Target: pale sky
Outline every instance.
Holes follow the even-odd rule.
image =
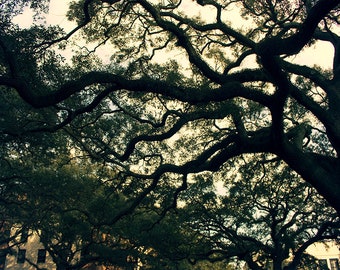
[[[293,62],[305,65],[312,66],[316,64],[320,65],[325,68],[332,68],[333,54],[334,50],[332,46],[325,42],[319,42],[310,48],[306,49],[298,55],[291,58]],[[50,11],[46,18],[47,23],[53,25],[58,25],[68,31],[75,27],[67,19],[65,14],[66,14],[70,0],[50,0]],[[199,15],[208,21],[215,18],[215,13],[209,14],[206,9],[200,6],[191,0],[183,0],[183,8],[180,10],[191,16],[195,16]],[[27,8],[24,14],[16,17],[14,21],[22,27],[29,27],[33,22],[33,12]],[[229,20],[232,20],[233,24],[237,23],[237,27],[242,27],[242,22],[238,13],[231,10],[228,11],[230,12]],[[252,59],[250,59],[247,65],[251,66]]]
[[[68,5],[70,2],[70,0],[51,0],[50,3],[49,9],[49,13],[46,17],[46,22],[49,24],[54,25],[58,25],[66,30],[72,29],[74,25],[69,22],[66,17],[66,13],[68,9]],[[33,12],[27,7],[22,15],[18,16],[14,19],[14,22],[19,24],[22,28],[27,28],[31,26],[33,22]]]

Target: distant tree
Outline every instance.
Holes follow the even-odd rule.
[[[200,269],[234,269],[231,263],[223,261],[212,261],[206,260],[198,261],[192,260],[192,255],[200,253],[209,252],[213,246],[210,240],[206,240],[204,236],[192,230],[188,230],[183,224],[187,221],[186,212],[179,209],[168,213],[165,216],[160,206],[152,207],[145,206],[141,208],[128,218],[124,219],[120,224],[126,228],[124,235],[129,241],[139,247],[140,253],[138,256],[139,265],[140,269],[157,269],[182,270],[189,269],[193,270]]]
[[[124,204],[123,196],[114,191],[113,180],[105,183],[105,179],[100,178],[100,170],[93,170],[89,164],[85,167],[79,164],[76,166],[69,164],[54,170],[52,166],[40,171],[32,172],[23,182],[18,181],[22,194],[21,202],[17,212],[11,215],[18,222],[24,222],[25,227],[36,232],[56,265],[57,269],[79,269],[88,264],[122,267],[129,269],[128,265],[135,265],[134,261],[129,260],[129,256],[138,258],[138,249],[125,238],[122,229],[111,219],[114,215]]]
[[[299,179],[296,173],[292,171],[280,161],[274,161],[269,157],[264,157],[260,163],[253,157],[248,156],[241,164],[240,170],[233,174],[226,168],[227,173],[218,175],[208,175],[202,176],[199,182],[204,183],[207,176],[222,180],[225,184],[225,189],[223,193],[217,196],[215,192],[201,184],[196,184],[186,198],[181,198],[186,202],[185,211],[187,215],[186,226],[200,234],[211,243],[211,250],[204,255],[204,252],[197,256],[197,260],[206,259],[221,261],[236,258],[241,261],[245,261],[252,270],[267,269],[271,264],[274,270],[290,269],[295,270],[302,265],[313,263],[305,253],[307,247],[316,242],[330,239],[334,241],[339,238],[340,221],[336,213],[312,187]]]
[[[0,137],[0,216],[1,227],[0,246],[6,247],[5,252],[11,252],[12,248],[25,242],[21,235],[27,233],[29,229],[33,229],[32,224],[38,224],[39,220],[35,219],[35,211],[43,211],[43,209],[36,208],[32,205],[27,205],[27,198],[38,193],[38,189],[32,189],[33,184],[32,178],[32,174],[49,166],[55,162],[61,166],[69,160],[67,147],[68,139],[61,136],[61,133],[50,134],[46,133],[37,133],[32,136],[26,133],[18,136],[15,132],[20,132],[20,127],[39,125],[40,121],[44,121],[52,116],[48,114],[49,110],[39,113],[23,102],[16,94],[10,93],[1,88],[0,107],[0,124],[1,126]],[[14,133],[4,133],[3,130],[13,128]],[[66,161],[62,159],[66,157]]]

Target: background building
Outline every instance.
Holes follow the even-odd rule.
[[[29,270],[40,269],[55,270],[56,268],[52,258],[51,258],[41,242],[37,233],[32,231],[19,228],[14,226],[11,230],[11,236],[17,235],[14,239],[9,245],[10,248],[7,254],[6,259],[3,270]],[[22,230],[18,235],[17,230]]]
[[[339,264],[340,258],[340,245],[333,241],[326,241],[324,242],[318,242],[313,244],[308,247],[307,252],[309,254],[313,256],[318,260],[318,264],[321,270],[325,269],[336,270],[340,270]]]

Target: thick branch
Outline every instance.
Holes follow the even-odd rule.
[[[21,97],[35,108],[41,108],[55,105],[65,100],[71,96],[81,91],[92,84],[112,84],[114,90],[123,89],[138,92],[148,92],[160,94],[193,104],[200,103],[204,103],[212,101],[221,101],[236,97],[245,97],[266,105],[271,103],[270,97],[258,91],[245,87],[240,83],[236,81],[224,84],[221,88],[217,89],[203,88],[180,87],[164,82],[147,78],[129,80],[122,76],[104,72],[98,72],[94,71],[86,74],[75,80],[67,82],[55,91],[45,95],[38,95],[31,90],[24,80],[14,79],[2,76],[0,76],[0,84],[12,87],[16,89]]]
[[[312,38],[316,28],[321,20],[333,9],[340,3],[340,0],[319,0],[313,7],[308,14],[307,18],[305,20],[297,33],[287,38],[283,39],[279,37],[273,37],[265,40],[259,44],[258,49],[260,55],[266,54],[275,55],[292,55],[298,53]]]

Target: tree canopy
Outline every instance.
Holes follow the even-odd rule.
[[[77,0],[69,2],[67,17],[75,26],[71,30],[44,23],[44,17],[50,1],[19,0],[0,2],[0,130],[1,198],[0,205],[3,219],[31,219],[33,224],[44,217],[26,215],[23,199],[39,206],[42,198],[49,205],[60,205],[56,218],[73,204],[63,205],[63,200],[54,201],[35,192],[42,185],[63,185],[62,179],[69,175],[72,180],[68,192],[60,191],[66,197],[78,196],[77,189],[93,196],[93,202],[105,195],[115,207],[106,215],[85,217],[84,234],[93,224],[102,228],[123,222],[135,213],[158,213],[150,219],[156,224],[167,218],[167,214],[178,207],[182,192],[191,192],[195,180],[205,173],[233,175],[233,170],[241,170],[239,160],[245,160],[245,167],[250,178],[262,183],[253,171],[253,162],[279,164],[283,171],[290,172],[268,180],[264,188],[274,187],[289,178],[290,173],[304,180],[305,186],[313,188],[340,214],[340,171],[340,63],[339,0],[241,0],[193,0]],[[34,11],[34,22],[29,28],[21,27],[14,19],[28,7]],[[91,212],[91,200],[82,199],[74,203],[77,208]],[[320,65],[319,50],[329,50],[330,58],[326,66]],[[234,197],[248,185],[235,180]],[[303,56],[305,51],[315,50],[315,61],[307,61]],[[11,217],[15,208],[21,217]],[[273,173],[277,168],[273,165],[266,168]],[[215,182],[205,179],[207,185],[213,186]],[[66,169],[71,163],[79,169]],[[62,226],[62,222],[55,222],[56,226]]]
[[[300,179],[289,168],[282,166],[281,161],[268,162],[268,157],[259,162],[254,158],[248,158],[246,162],[241,162],[239,170],[231,175],[226,168],[218,174],[213,176],[208,174],[200,176],[195,183],[192,191],[183,193],[183,198],[186,202],[185,210],[186,216],[182,221],[185,231],[194,231],[208,242],[205,246],[209,246],[208,252],[201,248],[199,253],[191,255],[193,260],[200,260],[204,258],[211,261],[221,261],[233,258],[246,262],[249,267],[254,270],[267,269],[271,263],[273,270],[291,269],[312,269],[310,258],[306,256],[305,251],[308,246],[315,242],[339,238],[339,222],[336,212],[318,195],[316,191]],[[201,182],[207,182],[206,178],[212,178],[223,179],[225,186],[224,192],[219,194],[212,190],[210,186]],[[273,165],[276,169],[270,168]]]

